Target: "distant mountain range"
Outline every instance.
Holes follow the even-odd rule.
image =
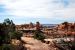
[[[41,24],[44,26],[57,26],[59,24]]]
[[[49,28],[57,26],[59,24],[42,24],[43,27],[48,27]]]

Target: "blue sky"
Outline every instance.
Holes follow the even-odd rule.
[[[0,22],[3,22],[4,19],[8,18],[14,21],[15,24],[20,24],[32,22],[34,23],[38,21],[41,23],[46,24],[51,24],[49,23],[54,24],[56,24],[61,23],[65,21],[71,22],[75,22],[75,0],[0,0]]]

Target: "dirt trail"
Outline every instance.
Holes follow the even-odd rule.
[[[23,37],[21,37],[22,40],[28,44],[24,44],[25,48],[26,46],[28,50],[51,50],[48,44],[43,43],[40,41],[33,38]]]

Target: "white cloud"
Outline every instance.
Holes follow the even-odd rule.
[[[9,10],[8,11],[7,10],[8,14],[16,16],[18,18],[30,17],[39,18],[58,18],[61,17],[59,18],[73,17],[75,16],[75,1],[73,0],[67,0],[68,4],[69,3],[67,7],[64,7],[64,3],[60,1],[63,1],[61,0],[0,0],[0,4],[6,5],[5,6],[5,8]],[[64,1],[66,0],[62,0]]]

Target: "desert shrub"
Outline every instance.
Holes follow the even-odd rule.
[[[43,41],[45,38],[44,34],[42,34],[44,33],[40,31],[36,31],[33,37],[36,39]]]
[[[2,44],[4,45],[0,46],[0,50],[14,50],[14,46],[10,44]]]

